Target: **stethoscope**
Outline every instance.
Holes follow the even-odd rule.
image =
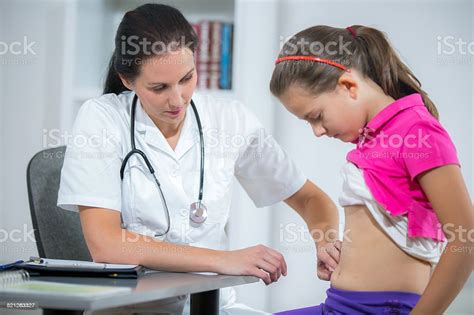
[[[170,229],[170,219],[169,210],[159,181],[155,175],[155,171],[152,166],[149,160],[144,152],[136,148],[135,143],[135,114],[138,96],[135,94],[132,104],[131,115],[131,128],[130,132],[131,138],[131,146],[132,150],[126,155],[121,165],[120,174],[121,180],[123,180],[125,166],[132,155],[137,154],[142,157],[150,172],[158,188],[167,219],[167,228],[164,233],[160,234],[156,233],[154,237],[166,235]],[[190,101],[196,120],[198,126],[200,141],[201,160],[200,163],[200,184],[198,201],[191,204],[190,209],[189,217],[192,222],[198,225],[202,224],[207,218],[208,214],[206,206],[202,202],[203,195],[204,173],[204,142],[201,122],[193,100]]]

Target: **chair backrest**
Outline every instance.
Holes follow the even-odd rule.
[[[63,210],[57,206],[57,201],[60,179],[61,170],[63,163],[65,151],[65,146],[48,149],[39,152],[30,160],[27,170],[27,183],[29,202],[32,220],[39,256],[47,258],[83,260],[91,261],[91,257],[84,239],[80,223],[79,213]]]

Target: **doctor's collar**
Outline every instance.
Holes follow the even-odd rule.
[[[135,127],[136,131],[143,133],[149,130],[161,132],[150,117],[146,112],[142,106],[140,99],[138,97],[137,104],[135,122]],[[181,131],[182,135],[189,127],[195,129],[197,134],[197,124],[193,122],[193,115],[191,106],[189,105],[186,109],[184,120]],[[130,105],[133,98],[133,94],[130,100]]]

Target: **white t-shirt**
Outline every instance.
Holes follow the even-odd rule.
[[[163,135],[143,109],[138,100],[135,119],[135,138],[136,148],[142,150],[150,161],[160,182],[170,213],[171,227],[166,239],[172,242],[228,251],[228,241],[224,228],[228,219],[231,201],[233,177],[235,176],[257,207],[268,206],[288,198],[302,187],[307,179],[253,114],[244,106],[236,102],[195,94],[193,98],[202,123],[205,147],[203,202],[208,210],[208,219],[200,226],[191,226],[189,216],[189,205],[198,200],[200,169],[200,148],[197,124],[191,105],[187,110],[183,127],[175,151],[171,148]],[[153,236],[166,230],[167,225],[166,216],[157,186],[143,160],[135,156],[130,158],[125,169],[123,182],[120,178],[120,168],[125,155],[131,150],[130,135],[130,114],[134,92],[124,92],[119,95],[109,94],[87,101],[81,106],[73,127],[73,137],[68,140],[58,196],[58,206],[68,210],[77,211],[79,205],[107,208],[121,212],[124,228],[144,235]]]
[[[408,221],[406,215],[393,216],[384,209],[374,198],[364,180],[363,171],[359,169],[351,162],[347,162],[341,170],[341,174],[343,177],[343,189],[339,198],[339,204],[343,207],[354,205],[365,205],[368,209],[372,216],[381,228],[403,251],[412,256],[430,263],[433,271],[437,265],[447,242],[437,242],[429,238],[416,237],[412,238],[408,238]]]

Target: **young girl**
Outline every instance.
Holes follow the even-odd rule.
[[[326,26],[317,26],[301,31],[285,43],[277,60],[270,85],[271,91],[293,115],[308,122],[317,138],[323,135],[358,145],[347,154],[347,163],[343,168],[343,190],[338,202],[344,207],[346,219],[344,238],[337,267],[330,276],[330,285],[325,302],[320,305],[281,313],[292,314],[442,314],[460,291],[473,269],[473,240],[466,231],[472,231],[474,223],[472,204],[462,177],[455,148],[448,134],[439,122],[436,107],[421,87],[419,81],[397,55],[382,32],[370,27],[357,25],[343,29]]]

